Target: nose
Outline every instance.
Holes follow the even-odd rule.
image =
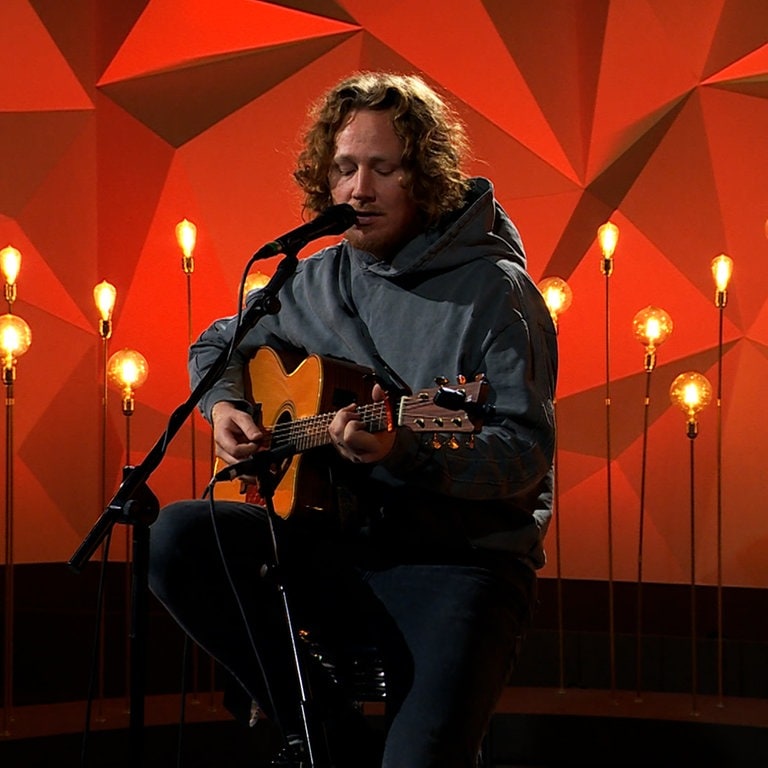
[[[373,174],[371,170],[363,167],[358,167],[355,178],[355,182],[352,194],[353,198],[357,200],[371,200],[375,199],[375,191]]]

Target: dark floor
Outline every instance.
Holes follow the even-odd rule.
[[[141,750],[133,751],[128,731],[102,731],[91,733],[83,759],[83,735],[71,734],[0,742],[0,764],[5,768],[137,768],[169,768],[174,765],[183,768],[259,768],[267,765],[271,746],[266,734],[251,732],[233,723],[214,722],[194,724],[185,729],[180,760],[178,759],[179,733],[177,726],[153,726],[144,729]],[[135,759],[139,752],[144,755],[142,760]]]
[[[490,747],[491,765],[495,768],[530,766],[545,768],[576,766],[652,766],[656,768],[758,768],[768,765],[768,732],[765,728],[692,722],[654,721],[631,718],[614,718],[553,715],[498,715],[494,723]]]
[[[495,718],[489,741],[486,768],[547,768],[575,766],[653,766],[657,768],[757,768],[768,765],[768,728],[695,722],[654,721],[635,718],[500,714]],[[140,740],[144,759],[138,762],[127,730],[100,731],[90,734],[85,760],[82,754],[83,738],[77,734],[0,741],[0,764],[5,768],[106,768],[221,768],[266,768],[276,743],[274,734],[265,722],[250,731],[230,721],[187,724],[180,742],[178,726],[172,725],[146,727]]]
[[[485,768],[549,768],[575,766],[648,766],[670,768],[768,768],[768,623],[754,619],[768,614],[768,590],[730,588],[724,591],[724,636],[718,639],[715,592],[709,587],[697,590],[698,624],[694,638],[689,625],[690,590],[683,585],[649,585],[643,590],[649,610],[643,621],[643,637],[636,635],[636,585],[615,584],[615,629],[606,632],[606,583],[574,581],[562,582],[562,609],[558,582],[541,580],[536,621],[492,725]],[[94,599],[99,573],[94,565],[75,579],[63,563],[20,566],[16,581],[19,608],[15,623],[14,722],[11,734],[0,733],[0,768],[135,768],[126,712],[126,617],[124,568],[108,569],[103,701],[114,707],[93,731],[82,756],[84,701],[93,662]],[[220,690],[220,670],[193,646],[188,661],[182,633],[162,610],[152,602],[147,663],[147,720],[142,732],[142,768],[264,768],[276,746],[276,736],[268,727],[249,731],[233,723],[213,693]],[[191,692],[179,754],[180,686]]]

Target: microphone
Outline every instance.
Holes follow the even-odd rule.
[[[357,214],[351,205],[345,203],[332,206],[324,210],[314,219],[277,238],[265,246],[275,254],[284,252],[295,253],[312,240],[328,235],[342,234],[356,222]]]

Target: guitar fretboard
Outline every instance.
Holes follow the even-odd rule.
[[[295,452],[299,453],[310,449],[330,444],[331,440],[327,430],[335,414],[330,413],[301,418],[288,422],[279,423],[274,426],[271,437],[272,448],[277,448],[290,445],[294,446]],[[358,411],[364,424],[369,432],[378,432],[387,429],[388,423],[387,407],[385,402],[378,402],[358,407]]]

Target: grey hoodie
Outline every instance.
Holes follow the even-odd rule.
[[[400,426],[392,452],[378,464],[361,470],[367,503],[375,510],[370,527],[395,557],[422,558],[440,557],[441,550],[466,547],[506,551],[537,569],[544,564],[543,538],[552,512],[552,466],[555,438],[554,401],[557,366],[556,334],[548,309],[525,268],[525,255],[517,229],[496,200],[490,181],[476,177],[464,207],[406,245],[388,264],[343,242],[302,260],[279,293],[281,310],[263,318],[243,339],[220,380],[201,398],[200,407],[207,419],[214,403],[222,399],[246,404],[250,394],[243,382],[243,370],[260,345],[342,359],[376,370],[386,380],[392,371],[414,390],[434,386],[435,376],[454,382],[459,373],[469,379],[483,373],[489,381],[488,404],[494,407],[471,446],[461,443],[459,449],[433,448],[431,438]],[[190,348],[190,377],[194,387],[232,338],[235,317],[215,321]],[[258,400],[258,382],[252,382],[254,396]]]

